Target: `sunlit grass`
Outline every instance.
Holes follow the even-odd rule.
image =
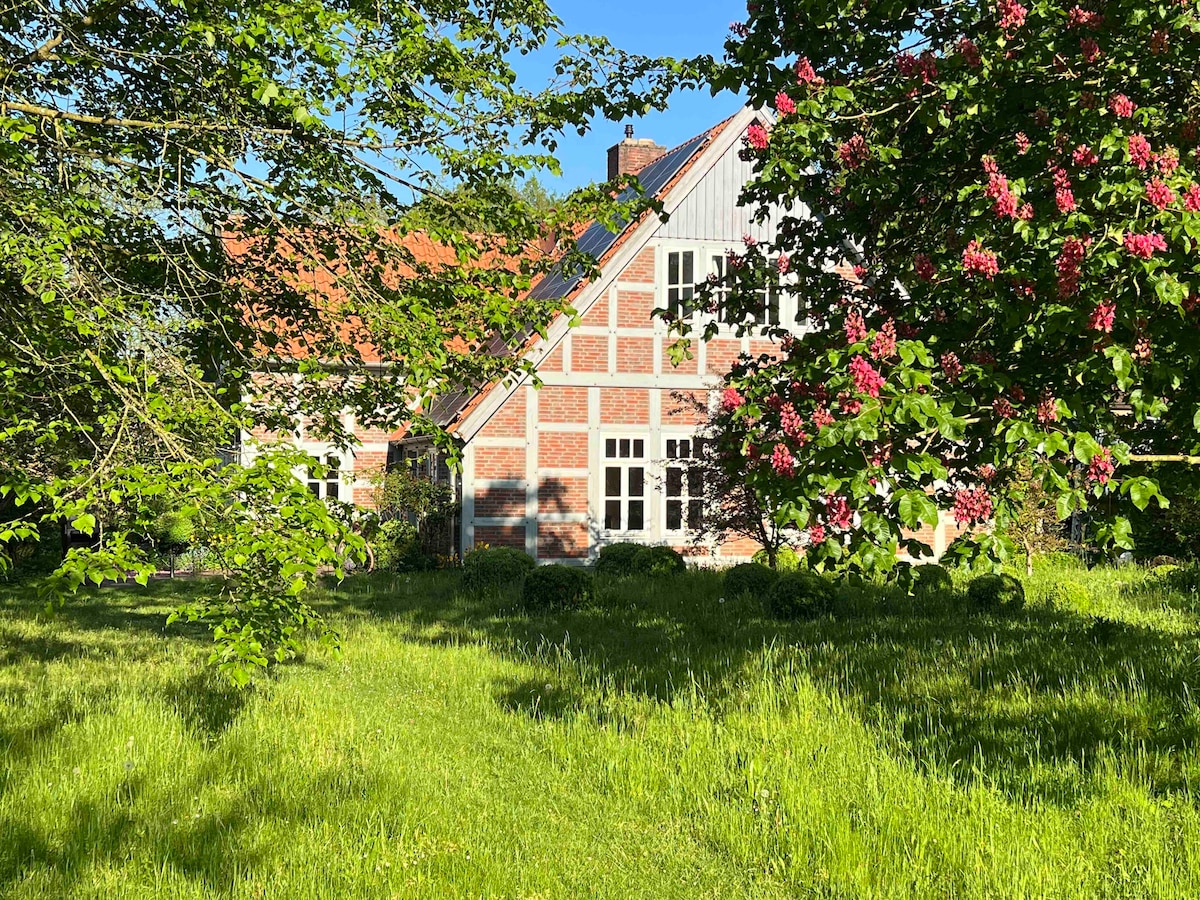
[[[918,601],[871,588],[843,592],[835,617],[783,626],[764,619],[759,603],[722,599],[719,578],[699,572],[675,580],[607,583],[589,610],[545,616],[526,616],[512,598],[468,601],[444,575],[360,578],[321,599],[345,635],[340,658],[317,651],[243,693],[227,688],[205,666],[207,636],[163,623],[174,594],[206,587],[181,581],[140,592],[101,590],[48,618],[33,598],[13,590],[0,598],[0,897],[66,897],[1186,897],[1200,895],[1197,731],[1200,718],[1192,693],[1200,667],[1194,599],[1135,569],[1084,571],[1057,567],[1029,579],[1030,609],[1003,617],[972,614],[956,593]]]

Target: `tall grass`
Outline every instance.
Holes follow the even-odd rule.
[[[528,616],[513,598],[465,599],[449,575],[353,579],[320,600],[346,635],[340,658],[317,650],[244,693],[225,688],[204,666],[205,634],[161,623],[174,592],[207,589],[204,584],[159,584],[146,591],[101,590],[50,618],[18,591],[0,597],[0,895],[16,897],[821,897],[829,898],[1200,897],[1196,683],[1200,665],[1194,598],[1135,568],[1087,572],[1058,566],[1028,580],[1029,609],[990,617],[968,611],[959,592],[915,600],[878,587],[842,591],[836,615],[812,622],[772,623],[757,602],[723,598],[719,577],[701,572],[664,580],[603,582],[588,610]]]

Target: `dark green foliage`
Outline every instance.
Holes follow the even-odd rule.
[[[953,583],[949,572],[941,566],[930,564],[913,567],[913,590],[914,594],[925,596],[932,594],[953,591]]]
[[[1023,586],[1020,581],[1008,574],[987,574],[976,577],[969,585],[967,594],[970,605],[981,610],[1020,609],[1025,605],[1025,594]]]
[[[790,572],[798,570],[800,561],[799,555],[791,547],[783,546],[776,551],[774,569],[779,572]],[[769,566],[769,555],[766,549],[761,549],[752,556],[752,562]]]
[[[195,538],[195,520],[196,512],[193,508],[166,512],[156,519],[151,528],[151,537],[156,545],[162,552],[171,553],[182,552]]]
[[[643,545],[631,542],[619,542],[601,548],[594,566],[595,573],[615,577],[626,577],[634,574],[633,558],[644,548]]]
[[[531,557],[522,551],[506,547],[496,547],[476,550],[466,555],[463,561],[462,587],[468,594],[477,595],[505,591],[511,588],[520,588],[526,576],[537,565]]]
[[[779,619],[792,619],[809,618],[821,615],[829,611],[832,607],[834,596],[832,585],[823,578],[810,572],[795,572],[782,574],[772,587],[767,596],[767,605],[771,615]]]
[[[418,527],[404,520],[394,519],[382,523],[379,528],[379,532],[373,543],[376,568],[397,573],[428,571],[436,568],[436,561],[434,557],[423,550]]]
[[[633,557],[632,566],[635,574],[653,576],[663,576],[677,574],[686,571],[686,564],[682,556],[672,548],[664,546],[641,547]]]
[[[764,599],[768,594],[779,576],[777,572],[758,562],[753,562],[736,565],[728,570],[724,577],[724,594],[727,599],[739,599],[745,597]]]
[[[521,597],[528,608],[552,610],[578,608],[590,597],[593,576],[586,570],[578,567],[561,565],[538,566],[526,575]]]

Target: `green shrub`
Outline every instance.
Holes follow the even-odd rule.
[[[790,547],[780,547],[776,554],[775,572],[793,572],[799,569],[800,558],[796,551]],[[766,549],[761,549],[752,555],[752,562],[769,567],[768,555]]]
[[[984,574],[972,580],[967,591],[968,600],[975,608],[983,610],[1018,609],[1025,605],[1025,594],[1023,586],[1020,581],[1008,574]]]
[[[582,568],[563,565],[549,565],[535,568],[526,575],[522,591],[522,599],[527,607],[547,610],[579,608],[591,595],[592,574]]]
[[[423,551],[417,526],[403,519],[392,519],[382,523],[379,527],[379,531],[372,543],[372,548],[375,554],[375,564],[377,569],[399,573],[426,571],[436,568],[437,562],[435,558]]]
[[[726,572],[724,578],[724,596],[730,599],[739,599],[745,597],[764,599],[779,576],[777,572],[758,562],[735,565]]]
[[[1194,565],[1174,568],[1166,572],[1164,576],[1160,576],[1170,588],[1186,594],[1193,594],[1200,593],[1200,566]]]
[[[920,596],[928,596],[936,594],[949,592],[953,590],[953,581],[949,572],[939,565],[933,564],[917,565],[913,569],[913,594]]]
[[[467,554],[463,560],[462,588],[469,594],[476,595],[501,592],[510,588],[520,588],[526,576],[537,565],[532,557],[522,551],[506,547],[496,547],[475,550]]]
[[[661,576],[677,574],[686,571],[686,564],[682,556],[672,548],[664,546],[649,546],[641,548],[633,557],[632,564],[635,575]]]
[[[161,551],[167,553],[178,553],[187,547],[195,537],[195,509],[185,509],[177,511],[170,511],[159,515],[150,528],[150,536]]]
[[[645,546],[630,542],[619,542],[601,548],[593,568],[597,574],[615,577],[626,577],[634,574],[633,559]]]
[[[795,572],[781,575],[774,583],[767,596],[767,606],[773,616],[780,619],[795,619],[816,617],[831,610],[834,597],[832,585],[821,576],[808,572]]]

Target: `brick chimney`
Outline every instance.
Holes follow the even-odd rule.
[[[625,139],[608,149],[608,179],[611,180],[623,174],[635,174],[647,165],[662,157],[668,149],[657,144],[653,140],[645,138],[634,139],[632,125],[625,125]]]

